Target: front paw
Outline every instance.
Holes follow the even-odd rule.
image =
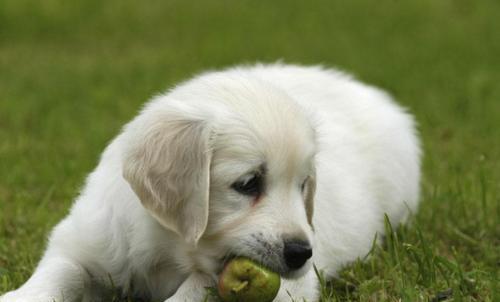
[[[177,290],[175,294],[166,300],[165,302],[195,302],[202,301],[215,302],[218,301],[213,299],[212,295],[207,288],[211,288],[215,287],[216,283],[210,275],[199,273],[193,273],[185,280]]]
[[[0,302],[59,302],[58,298],[54,296],[46,294],[32,294],[24,293],[17,291],[13,291],[7,293],[0,297]]]
[[[181,295],[177,294],[167,299],[165,302],[217,302],[221,302],[221,300],[215,295],[206,291],[208,292],[204,295],[200,295],[199,293],[195,293],[191,295],[184,295],[186,294]]]
[[[221,302],[221,300],[212,298],[213,297],[207,296],[205,297],[195,297],[197,298],[189,297],[174,297],[168,298],[165,302],[209,302]]]

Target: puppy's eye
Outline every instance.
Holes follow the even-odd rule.
[[[238,192],[238,193],[249,196],[257,196],[261,194],[262,193],[263,183],[263,178],[260,174],[249,175],[246,179],[239,181],[236,182],[231,185],[231,188]]]

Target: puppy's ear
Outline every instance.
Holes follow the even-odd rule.
[[[210,162],[211,162],[211,131],[206,121],[181,112],[144,112],[131,125],[126,131],[129,136],[123,159],[123,175],[139,198],[146,209],[165,227],[179,234],[189,243],[195,245],[206,229],[208,217]]]
[[[313,227],[313,223],[314,205],[314,199],[316,187],[316,176],[314,171],[309,177],[308,176],[307,183],[305,189],[305,199],[306,211],[308,222],[311,227]]]

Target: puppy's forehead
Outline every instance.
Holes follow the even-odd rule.
[[[214,148],[214,165],[230,161],[234,161],[233,165],[239,170],[252,169],[264,164],[270,172],[293,174],[295,170],[300,169],[304,170],[303,164],[309,164],[315,152],[315,138],[314,131],[308,119],[303,113],[301,108],[289,97],[278,91],[269,91],[269,88],[262,92],[256,91],[235,99],[225,100],[229,110],[229,115],[215,122],[218,134]]]
[[[310,122],[303,109],[288,95],[276,86],[251,74],[237,70],[233,70],[229,73],[209,73],[184,84],[172,91],[172,97],[193,104],[208,115],[216,133],[213,148],[212,168],[216,170],[231,166],[238,173],[246,169],[254,169],[265,163],[269,170],[288,168],[293,169],[295,165],[303,163],[314,156],[315,150],[315,134]],[[224,174],[232,173],[228,170]]]

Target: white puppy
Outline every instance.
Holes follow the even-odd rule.
[[[332,276],[344,265],[368,253],[376,234],[384,231],[384,213],[396,224],[401,222],[418,204],[420,152],[412,118],[382,91],[360,83],[341,73],[316,67],[302,67],[277,64],[240,67],[201,75],[152,100],[106,149],[97,168],[90,175],[71,212],[52,232],[47,249],[34,274],[22,287],[1,297],[0,302],[105,301],[110,287],[126,295],[153,301],[201,301],[206,295],[205,287],[214,286],[225,261],[238,254],[252,258],[282,275],[284,280],[276,301],[291,301],[287,291],[296,299],[318,300],[318,281],[311,267],[313,263],[328,276]]]

